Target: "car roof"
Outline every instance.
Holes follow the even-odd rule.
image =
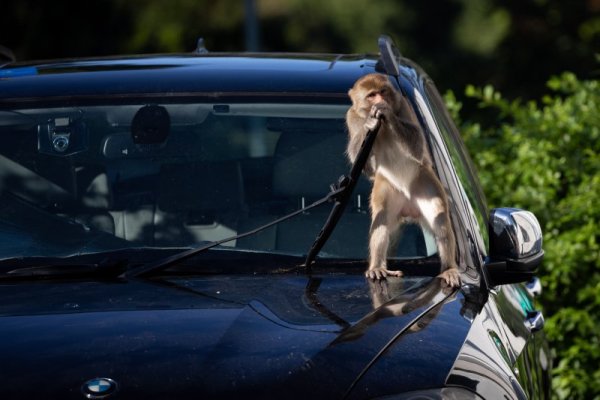
[[[192,54],[149,55],[122,57],[61,60],[9,64],[0,69],[0,104],[6,107],[10,104],[43,100],[90,99],[100,96],[149,96],[158,94],[177,97],[187,94],[196,96],[204,94],[213,96],[217,93],[227,95],[260,94],[284,96],[315,96],[337,102],[348,102],[347,91],[360,76],[380,70],[376,55],[358,55],[271,53],[220,53]]]

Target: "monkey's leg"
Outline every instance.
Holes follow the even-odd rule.
[[[402,217],[398,216],[398,223],[393,226],[396,229],[390,231],[388,248],[387,253],[387,258],[393,257],[396,254],[402,233],[401,227],[404,225],[404,221]]]
[[[401,271],[391,271],[387,269],[387,260],[388,250],[390,246],[390,237],[398,228],[399,223],[398,216],[405,200],[405,197],[393,188],[385,178],[378,174],[375,177],[373,188],[370,200],[372,221],[370,230],[369,251],[369,266],[365,275],[371,279],[383,279],[389,276],[402,276]]]
[[[432,171],[428,169],[423,169],[419,177],[414,184],[413,199],[414,203],[421,213],[421,219],[426,226],[431,230],[435,238],[442,266],[442,273],[438,276],[452,287],[456,287],[460,285],[460,278],[456,264],[456,246],[455,239],[448,210],[448,206],[444,190],[439,181]]]

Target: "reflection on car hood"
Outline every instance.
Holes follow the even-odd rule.
[[[461,303],[454,294],[440,289],[440,279],[408,277],[370,284],[362,276],[336,275],[313,277],[294,275],[222,276],[121,283],[93,282],[33,283],[3,286],[0,296],[0,352],[5,366],[12,366],[1,375],[0,398],[83,398],[81,387],[87,380],[98,377],[112,378],[119,386],[119,398],[181,398],[185,397],[222,398],[235,397],[340,398],[349,392],[349,398],[363,398],[422,388],[442,385],[464,340],[469,322],[460,316]]]

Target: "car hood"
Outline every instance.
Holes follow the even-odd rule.
[[[179,398],[195,396],[207,398],[253,397],[314,398],[364,398],[442,385],[467,334],[469,323],[461,314],[462,294],[441,288],[441,280],[428,277],[408,277],[373,283],[358,275],[327,274],[309,277],[298,275],[219,276],[129,282],[40,282],[3,284],[0,296],[0,352],[3,356],[4,371],[0,376],[0,398],[84,398],[85,383],[96,377],[110,378],[118,385],[117,398]]]

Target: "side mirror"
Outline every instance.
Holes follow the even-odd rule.
[[[489,221],[489,241],[490,245],[489,254],[486,264],[487,277],[492,286],[528,281],[534,276],[537,268],[543,260],[544,252],[542,248],[542,232],[538,221],[534,214],[528,211],[514,208],[496,208],[491,211]]]

